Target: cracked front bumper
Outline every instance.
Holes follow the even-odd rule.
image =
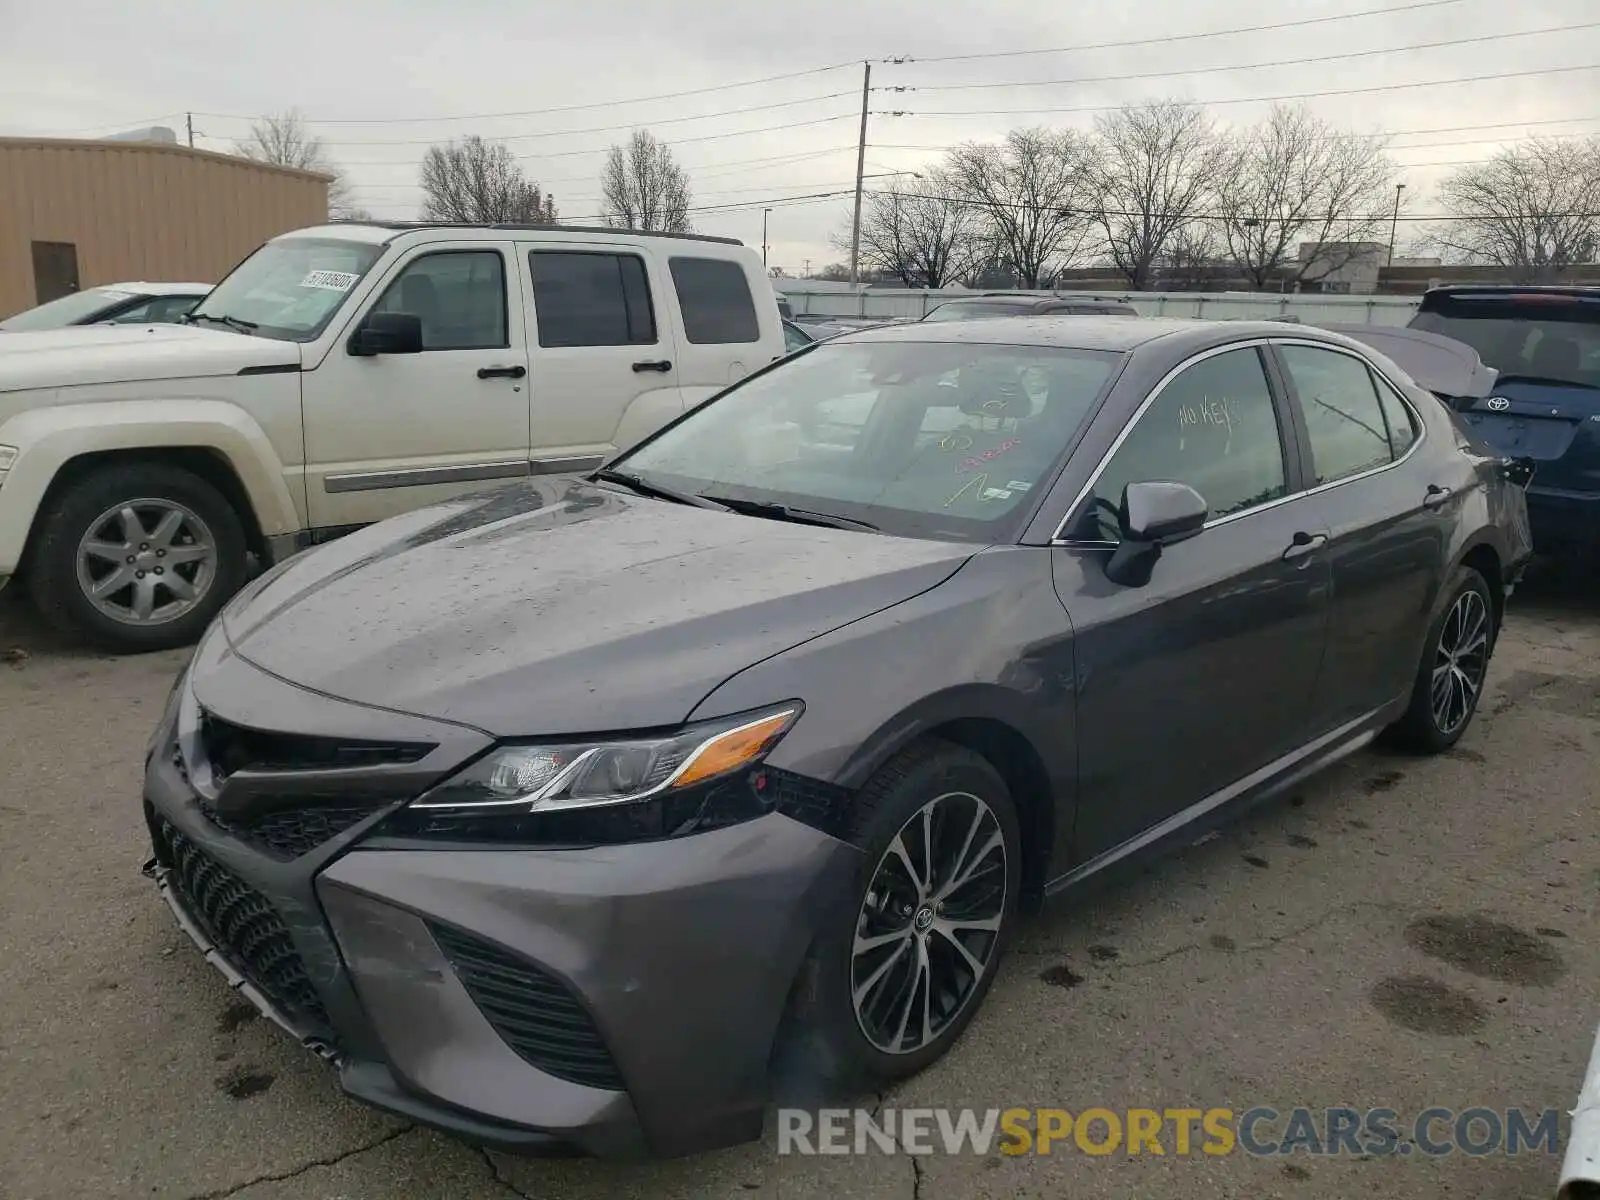
[[[857,866],[858,851],[799,822],[776,814],[722,829],[667,841],[567,850],[458,848],[364,849],[361,841],[394,805],[290,860],[275,859],[209,814],[172,751],[179,719],[172,716],[152,743],[144,795],[155,857],[146,867],[181,927],[233,988],[272,1021],[336,1067],[342,1088],[358,1099],[479,1143],[526,1153],[583,1152],[607,1157],[674,1156],[759,1137],[771,1055],[789,993],[821,917]],[[209,664],[203,648],[194,689],[207,709],[254,728],[348,732],[374,715],[264,676],[236,660]]]

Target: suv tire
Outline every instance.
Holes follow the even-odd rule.
[[[164,463],[136,462],[99,468],[65,486],[46,501],[36,521],[28,575],[30,593],[42,616],[60,632],[114,652],[146,652],[193,644],[247,578],[247,540],[239,515],[216,487],[188,470]]]

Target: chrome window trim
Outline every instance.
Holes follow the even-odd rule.
[[[1088,549],[1113,549],[1121,543],[1104,539],[1072,539],[1063,535],[1068,523],[1090,494],[1107,466],[1150,407],[1177,376],[1192,366],[1223,353],[1249,348],[1301,345],[1346,355],[1362,363],[1398,397],[1412,419],[1417,435],[1404,454],[1389,462],[1358,473],[1289,493],[1284,496],[1205,522],[1201,532],[1300,498],[1319,494],[1340,486],[1393,469],[1407,461],[1427,438],[1428,427],[1403,389],[1396,385],[1385,372],[1363,354],[1351,348],[1317,339],[1273,336],[1234,342],[1198,353],[1169,371],[1145,399],[1101,458],[1084,486],[1073,500],[1051,538],[1049,545]],[[1271,390],[1271,378],[1264,373]]]

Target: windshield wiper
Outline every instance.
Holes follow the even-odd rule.
[[[641,495],[691,506],[722,511],[731,511],[729,506],[716,500],[693,493],[684,492],[651,483],[635,474],[607,469],[601,469],[588,476],[590,480],[619,484]]]
[[[183,323],[192,324],[201,321],[208,321],[216,323],[243,333],[250,333],[259,328],[259,324],[244,319],[225,315],[218,315],[191,312],[183,316]]]
[[[818,512],[779,503],[722,497],[709,497],[726,508],[745,515],[790,522],[836,528],[878,532],[878,527],[868,522],[833,514]]]

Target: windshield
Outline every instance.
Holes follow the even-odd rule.
[[[1556,295],[1550,299],[1443,300],[1414,316],[1409,327],[1450,337],[1475,348],[1485,364],[1497,370],[1501,376],[1525,376],[1540,380],[1600,389],[1600,303]]]
[[[190,320],[205,322],[224,318],[253,325],[251,333],[280,340],[303,341],[314,340],[384,249],[379,245],[342,239],[288,238],[268,242],[233,270],[190,314]]]
[[[124,301],[135,299],[136,293],[101,287],[95,287],[71,294],[17,314],[0,323],[0,329],[15,332],[49,330],[67,327],[86,320]]]
[[[1033,310],[1033,302],[1026,300],[988,300],[984,301],[955,301],[939,306],[928,313],[924,320],[930,322],[965,320],[986,317],[995,317],[1025,314]]]
[[[1121,359],[1119,354],[1045,347],[933,342],[844,342],[827,342],[731,389],[611,465],[661,486],[716,498],[773,503],[870,523],[888,534],[971,541],[997,541],[1020,515],[1031,492],[1048,484]]]

